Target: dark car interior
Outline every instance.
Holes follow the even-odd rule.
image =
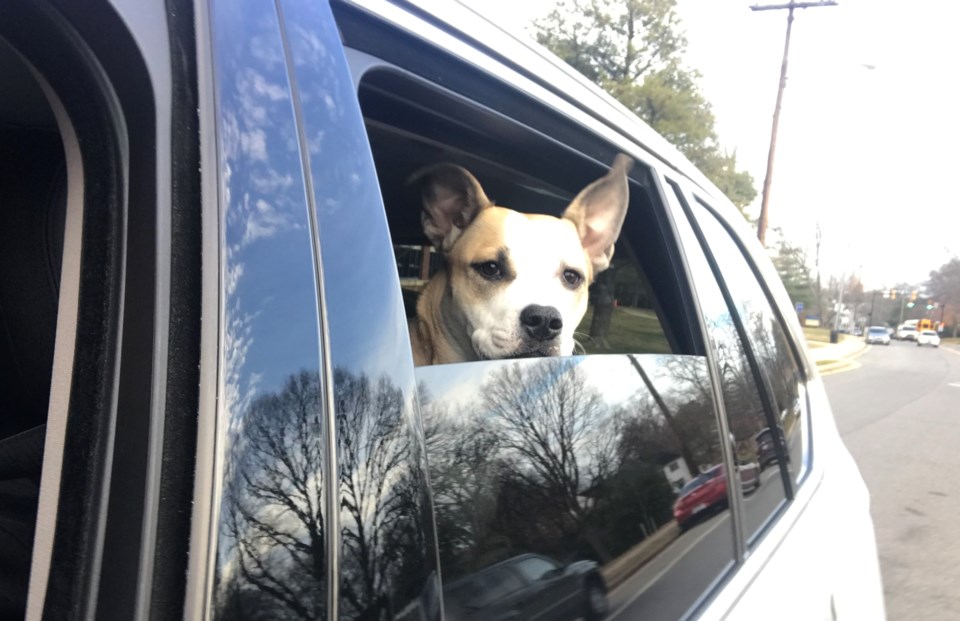
[[[12,618],[23,615],[36,515],[55,343],[66,202],[66,175],[64,151],[56,120],[41,87],[26,64],[15,51],[0,38],[0,84],[5,85],[0,96],[0,618]]]

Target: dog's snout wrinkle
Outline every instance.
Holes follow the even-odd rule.
[[[546,341],[554,339],[560,335],[563,325],[562,316],[555,307],[532,304],[524,308],[520,315],[520,321],[527,335],[538,341]]]

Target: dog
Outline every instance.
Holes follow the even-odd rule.
[[[474,176],[461,166],[447,163],[431,166],[415,174],[411,180],[420,184],[423,207],[421,217],[424,233],[444,259],[444,267],[427,282],[417,302],[417,312],[409,327],[416,366],[494,359],[571,355],[575,348],[574,332],[588,308],[588,288],[597,274],[609,267],[629,203],[628,173],[634,162],[627,155],[619,154],[607,174],[582,190],[559,218],[542,214],[528,214],[492,204]]]

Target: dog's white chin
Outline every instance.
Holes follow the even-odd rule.
[[[563,339],[547,344],[532,343],[507,330],[499,329],[483,330],[478,328],[471,336],[471,340],[475,353],[480,360],[489,360],[531,357],[544,357],[566,355],[571,355],[574,346],[571,338],[569,347],[565,347],[567,339]]]

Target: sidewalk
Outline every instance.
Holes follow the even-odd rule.
[[[850,335],[842,334],[838,343],[832,344],[819,341],[808,340],[807,344],[810,355],[821,375],[853,369],[860,365],[854,360],[867,350],[864,338]]]

